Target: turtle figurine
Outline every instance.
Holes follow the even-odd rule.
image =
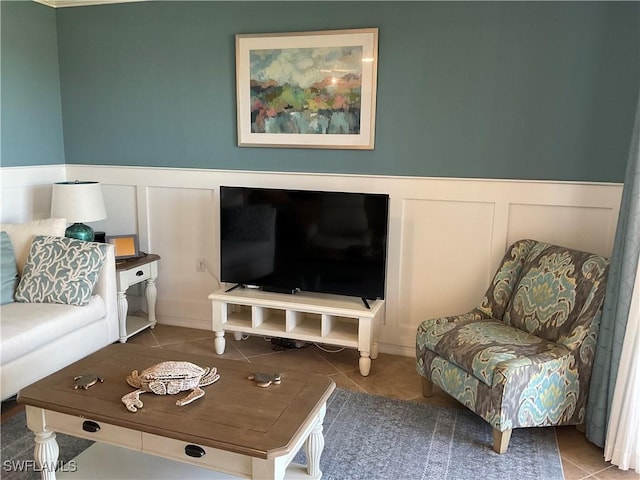
[[[132,371],[131,375],[127,376],[126,380],[129,385],[138,390],[124,395],[121,400],[129,411],[135,412],[144,405],[140,398],[141,393],[150,392],[160,395],[172,395],[183,391],[192,390],[187,396],[176,401],[176,405],[183,406],[203,396],[205,392],[200,388],[210,385],[219,380],[220,376],[214,367],[203,368],[190,362],[174,361],[166,361],[143,370],[139,375],[137,370]]]
[[[267,373],[258,372],[251,374],[248,378],[248,380],[252,380],[260,387],[266,388],[273,384],[277,385],[281,383],[281,374],[277,373]]]
[[[104,382],[104,379],[94,374],[87,374],[85,375],[74,376],[74,381],[75,383],[73,388],[78,389],[80,388],[86,390],[100,381],[100,383]]]

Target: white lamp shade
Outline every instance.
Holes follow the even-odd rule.
[[[102,220],[107,217],[100,183],[87,181],[76,181],[72,182],[62,182],[53,184],[51,206],[51,217],[66,218],[69,223],[77,223],[90,222]]]

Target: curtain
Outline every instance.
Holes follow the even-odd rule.
[[[640,268],[636,275],[628,322],[622,349],[618,374],[613,399],[605,446],[605,459],[625,470],[631,468],[640,474]]]
[[[618,438],[619,434],[631,438],[635,436],[635,447],[637,451],[640,429],[637,414],[640,384],[636,382],[635,387],[628,383],[638,376],[638,364],[640,360],[640,348],[634,337],[637,333],[637,312],[631,312],[632,297],[637,310],[638,292],[633,297],[640,252],[640,101],[639,100],[626,172],[613,252],[595,356],[586,415],[586,435],[589,440],[599,446],[605,447],[605,441],[612,452],[623,448]],[[629,423],[627,428],[620,428],[622,420],[631,422],[636,414],[634,423]],[[629,398],[636,398],[635,402],[624,407]],[[612,434],[607,439],[607,428],[611,425]],[[612,411],[613,398],[616,397],[616,409]],[[624,342],[625,358],[621,363]],[[629,335],[625,338],[627,330]]]

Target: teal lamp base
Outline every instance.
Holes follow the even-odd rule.
[[[68,227],[65,231],[65,237],[72,238],[85,241],[94,241],[94,230],[90,227],[84,224],[80,223],[74,223]]]

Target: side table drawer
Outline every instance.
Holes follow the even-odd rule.
[[[46,421],[48,428],[54,431],[86,439],[108,443],[119,446],[140,450],[142,446],[141,432],[84,418],[51,411],[46,411]],[[99,431],[91,432],[93,425],[87,422],[91,422],[99,427]]]
[[[126,290],[129,286],[134,285],[143,281],[147,280],[151,278],[151,264],[146,264],[129,270],[117,271],[118,287],[119,291]]]
[[[202,446],[195,444],[147,433],[142,433],[142,451],[151,454],[212,469],[239,476],[250,477],[252,470],[252,461],[251,457],[210,447]],[[202,456],[197,455],[199,450]],[[192,455],[186,453],[187,449]]]

